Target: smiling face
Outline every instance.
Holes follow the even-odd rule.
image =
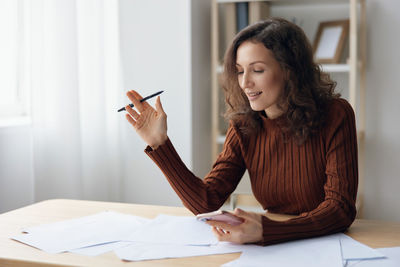
[[[273,119],[281,115],[284,111],[278,107],[278,103],[284,87],[284,73],[280,65],[274,57],[272,52],[261,43],[257,42],[245,41],[238,47],[237,52],[236,60],[237,76],[240,88],[244,91],[248,98],[252,110],[257,111],[265,110],[268,118]]]

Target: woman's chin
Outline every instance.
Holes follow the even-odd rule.
[[[254,111],[262,111],[266,108],[264,107],[259,106],[261,105],[250,104],[251,109]]]

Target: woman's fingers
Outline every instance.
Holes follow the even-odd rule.
[[[143,112],[144,108],[145,108],[143,104],[144,104],[144,102],[140,102],[140,98],[141,100],[142,98],[136,91],[132,90],[131,90],[127,92],[128,99],[129,98],[131,100],[135,107],[139,112]]]
[[[140,115],[133,109],[132,109],[128,104],[125,108],[128,113],[136,120],[138,120]]]
[[[218,221],[210,220],[206,222],[206,223],[214,227],[225,230],[225,231],[229,231],[229,232],[234,230],[237,229],[237,226],[234,226],[230,224]]]
[[[212,227],[212,230],[215,235],[219,241],[229,241],[230,237],[230,232],[227,232],[222,229],[216,227]]]
[[[134,127],[136,127],[136,121],[132,118],[130,114],[126,114],[125,116],[129,123],[132,123],[130,124]]]
[[[137,123],[138,118],[139,120],[140,115],[133,109],[128,105],[125,108],[128,113],[126,116],[127,120],[131,123],[134,128],[136,129]]]

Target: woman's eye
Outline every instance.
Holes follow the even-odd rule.
[[[263,70],[254,70],[254,72],[259,73],[263,73],[265,71]]]
[[[241,71],[237,71],[236,74],[239,75],[243,74],[245,72]]]

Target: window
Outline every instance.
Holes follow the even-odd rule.
[[[28,83],[29,56],[28,41],[28,31],[26,22],[28,21],[26,14],[28,14],[26,5],[24,0],[1,0],[0,3],[0,88],[0,119],[7,119],[19,117],[24,117],[28,116]]]

